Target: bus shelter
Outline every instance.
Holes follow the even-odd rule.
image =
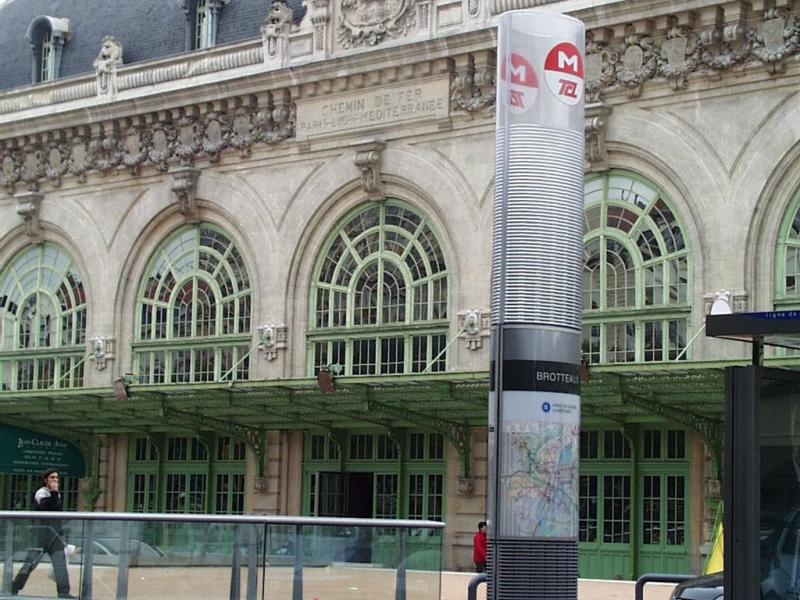
[[[749,342],[753,347],[753,362],[747,366],[727,367],[725,371],[725,427],[723,485],[725,542],[724,575],[726,600],[774,600],[800,597],[800,371],[763,367],[764,346],[775,346],[794,351],[800,348],[800,311],[780,311],[775,312],[711,315],[707,317],[706,328],[708,336]]]

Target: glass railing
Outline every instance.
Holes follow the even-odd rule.
[[[13,512],[0,512],[0,542],[3,564],[1,597],[50,598],[68,594],[86,600],[268,599],[273,600],[429,600],[440,599],[443,523],[427,521],[283,517],[108,513]]]

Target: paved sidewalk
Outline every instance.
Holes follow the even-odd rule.
[[[230,567],[159,567],[153,568],[131,568],[128,579],[128,600],[222,600],[230,597]],[[346,565],[331,565],[324,567],[304,569],[303,600],[395,600],[396,572],[391,569]],[[475,574],[447,572],[441,574],[441,598],[438,593],[440,580],[436,572],[408,571],[406,580],[407,600],[467,600],[467,584]],[[580,580],[578,600],[634,600],[634,582]],[[266,597],[275,600],[287,600],[292,598],[293,569],[289,567],[268,567],[265,583],[259,575],[259,595],[266,582]],[[94,570],[93,583],[93,600],[116,600],[117,568],[97,565]],[[56,584],[48,577],[49,565],[41,565],[32,575],[22,594],[17,598],[53,598]],[[645,600],[668,600],[673,585],[649,584],[645,589]],[[80,573],[78,565],[70,565],[69,569],[73,595],[79,590]],[[478,600],[486,600],[486,586],[479,586]],[[243,568],[241,574],[242,589],[246,589],[247,570]],[[0,600],[6,600],[1,593]]]
[[[579,600],[634,600],[634,582],[626,582],[599,580],[579,580]],[[442,600],[466,600],[467,594],[467,585],[474,574],[466,573],[444,572],[442,576]],[[652,583],[645,586],[644,600],[668,600],[670,593],[674,587],[673,585]],[[479,586],[477,600],[486,600],[486,586],[483,584]]]

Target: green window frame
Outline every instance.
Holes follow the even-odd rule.
[[[61,247],[50,242],[26,247],[14,257],[0,275],[0,389],[5,390],[24,390],[80,387],[84,386],[84,362],[87,356],[86,343],[87,303],[83,280],[71,256]]]
[[[582,577],[635,577],[644,572],[670,571],[683,572],[688,568],[688,553],[690,542],[690,461],[689,432],[662,421],[625,424],[624,429],[590,426],[582,428],[580,435],[579,516],[579,546]]]
[[[360,206],[345,217],[326,241],[318,258],[310,294],[307,365],[309,374],[317,374],[320,368],[334,364],[342,365],[346,375],[385,375],[422,372],[427,368],[432,372],[446,371],[447,361],[444,352],[447,342],[449,292],[448,272],[442,248],[432,223],[409,205],[398,200],[388,200],[379,204],[373,203]]]
[[[13,475],[0,475],[0,510],[33,510],[33,497],[35,493],[42,485],[42,479],[40,475],[28,475],[17,474]],[[62,494],[62,510],[74,511],[78,509],[78,492],[79,478],[65,476],[61,478],[60,487]]]
[[[156,250],[141,281],[138,295],[135,340],[133,347],[133,368],[141,384],[190,383],[249,379],[252,312],[252,300],[248,270],[240,252],[228,234],[214,225],[202,223],[181,228],[175,232]]]
[[[159,443],[147,437],[129,437],[128,472],[128,509],[132,512],[160,512],[182,514],[244,514],[246,470],[246,447],[244,442],[229,436],[209,436],[203,439],[178,434],[161,436]]]
[[[583,355],[591,363],[654,362],[688,358],[685,352],[691,307],[689,302],[691,269],[690,254],[680,221],[666,194],[653,183],[631,172],[614,169],[607,173],[588,177],[585,184],[584,225],[583,312]]]
[[[796,309],[800,304],[800,190],[797,190],[783,218],[778,234],[775,251],[774,308],[780,310]]]

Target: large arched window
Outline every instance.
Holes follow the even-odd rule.
[[[775,280],[775,309],[782,309],[797,308],[800,303],[800,192],[798,192],[784,218],[779,234],[776,249]]]
[[[30,246],[16,255],[0,276],[0,381],[3,390],[47,389],[83,386],[86,351],[86,296],[81,277],[70,255],[57,245],[49,243]]]
[[[326,242],[319,257],[311,290],[309,339],[310,343],[309,369],[315,373],[321,366],[340,364],[347,374],[360,375],[408,373],[445,371],[446,360],[442,352],[446,345],[448,308],[448,275],[442,249],[429,222],[410,207],[397,201],[362,206],[345,218]]]
[[[141,383],[181,383],[244,379],[249,375],[249,347],[251,339],[251,296],[249,276],[241,255],[227,234],[214,226],[206,223],[182,228],[175,233],[154,253],[140,286],[137,313],[136,340],[134,347],[134,368]]]
[[[588,178],[585,185],[583,304],[583,353],[590,363],[607,363],[641,361],[664,361],[677,359],[686,345],[689,313],[689,256],[680,224],[664,193],[650,182],[628,172],[613,171],[606,174]]]

